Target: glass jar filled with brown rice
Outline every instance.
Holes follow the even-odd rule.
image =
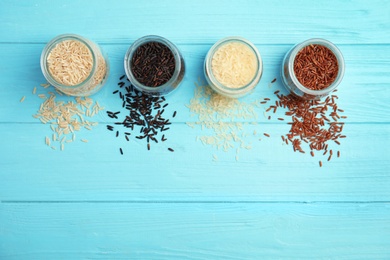
[[[42,71],[47,81],[57,89],[65,94],[73,96],[88,96],[93,94],[102,88],[108,77],[109,69],[108,59],[97,44],[81,36],[73,34],[62,34],[52,39],[45,47],[42,52],[40,62]]]

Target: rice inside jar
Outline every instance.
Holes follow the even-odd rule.
[[[61,92],[73,96],[88,96],[93,94],[102,88],[108,76],[109,70],[108,61],[99,46],[93,42],[78,35],[70,34],[64,34],[56,37],[49,42],[45,47],[41,56],[41,68],[44,75],[48,82]]]

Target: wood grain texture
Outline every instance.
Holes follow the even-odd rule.
[[[47,259],[59,257],[69,259],[104,259],[108,258],[123,259],[253,259],[260,255],[262,259],[286,258],[291,259],[386,259],[390,257],[390,223],[389,218],[390,204],[300,203],[287,204],[281,203],[276,204],[196,203],[169,204],[163,203],[39,203],[2,203],[0,207],[0,217],[7,225],[0,226],[3,240],[0,244],[0,258],[5,259]]]
[[[313,259],[390,259],[390,253],[390,137],[390,72],[390,1],[287,1],[189,1],[50,1],[46,0],[22,1],[0,0],[0,259]],[[264,73],[254,93],[239,100],[249,102],[272,96],[275,89],[287,94],[280,81],[280,68],[283,57],[292,46],[309,38],[320,37],[334,42],[343,53],[346,64],[346,73],[337,93],[339,106],[347,116],[344,132],[347,136],[340,146],[334,145],[332,149],[341,151],[341,157],[326,162],[327,156],[293,153],[291,146],[282,145],[280,136],[289,130],[286,124],[276,120],[268,121],[263,113],[266,107],[257,108],[258,120],[242,120],[244,140],[253,147],[248,150],[241,148],[236,161],[236,150],[219,151],[198,141],[197,137],[211,133],[200,128],[191,129],[184,123],[196,121],[186,106],[193,97],[195,82],[204,80],[202,67],[206,53],[217,40],[230,35],[244,36],[255,44],[263,57]],[[165,36],[180,48],[186,63],[186,75],[179,89],[168,96],[167,115],[177,111],[166,142],[154,145],[148,153],[145,143],[133,138],[128,142],[107,131],[105,125],[113,122],[104,112],[92,119],[100,124],[91,131],[84,130],[77,133],[77,142],[66,144],[64,151],[54,150],[45,145],[45,136],[51,136],[50,128],[32,117],[43,100],[31,93],[35,85],[40,93],[47,93],[38,85],[45,82],[39,63],[41,51],[49,40],[62,33],[77,33],[99,43],[109,57],[111,72],[106,86],[92,98],[109,110],[118,111],[121,104],[112,93],[117,87],[118,78],[124,74],[123,57],[130,44],[140,37],[150,34]],[[283,111],[279,110],[272,118],[283,116]],[[119,147],[124,147],[124,156],[119,155]],[[271,138],[264,138],[263,132],[271,133]],[[175,153],[168,152],[167,147],[175,148]],[[321,169],[318,164],[319,159],[325,163]],[[276,83],[268,87],[275,77]],[[88,143],[80,142],[83,137]]]
[[[1,30],[13,33],[2,34],[1,42],[34,42],[45,43],[58,34],[68,32],[81,33],[100,42],[109,43],[124,43],[131,42],[146,34],[156,34],[164,36],[178,43],[203,44],[212,44],[224,36],[239,35],[250,38],[256,44],[293,44],[311,37],[317,37],[321,36],[337,43],[364,44],[381,43],[385,44],[389,43],[390,27],[388,13],[390,6],[388,1],[371,1],[369,5],[365,0],[355,1],[339,1],[332,3],[321,1],[314,4],[311,0],[287,1],[254,1],[248,0],[229,3],[222,1],[209,1],[205,0],[197,1],[168,1],[161,3],[157,0],[149,1],[122,1],[114,4],[108,0],[97,0],[92,4],[86,1],[67,3],[47,0],[37,1],[16,1],[8,0],[0,2],[0,23],[5,24]],[[27,20],[29,25],[25,26]]]
[[[95,200],[99,201],[122,200],[141,200],[184,201],[188,200],[225,201],[389,201],[390,195],[389,187],[390,183],[389,169],[390,163],[386,156],[380,157],[378,151],[384,154],[390,153],[390,138],[380,138],[384,135],[390,135],[390,125],[380,124],[362,128],[361,124],[347,125],[345,131],[348,136],[340,146],[330,143],[330,147],[334,152],[333,160],[327,162],[328,156],[318,152],[314,158],[308,154],[294,153],[291,146],[284,145],[279,135],[287,132],[287,124],[266,124],[246,127],[243,133],[248,134],[244,141],[252,146],[251,150],[241,149],[236,162],[236,148],[226,152],[207,146],[196,140],[197,136],[202,136],[200,129],[193,129],[184,124],[174,124],[166,134],[167,142],[151,145],[151,150],[147,151],[146,142],[130,136],[131,140],[127,142],[122,135],[118,138],[102,124],[91,131],[86,130],[76,133],[77,142],[66,144],[64,151],[59,151],[58,142],[56,151],[45,145],[45,137],[51,133],[49,126],[41,124],[27,124],[0,124],[2,150],[2,163],[0,196],[2,200],[33,201]],[[263,137],[263,132],[272,133],[270,138]],[[174,153],[167,151],[168,146],[174,148]],[[122,157],[119,152],[120,146],[125,153]],[[81,142],[82,138],[89,140],[88,144]],[[324,165],[321,169],[318,164],[320,159]],[[336,153],[341,150],[341,157],[337,158]],[[218,160],[214,162],[213,155],[217,156]],[[26,171],[26,161],[30,165]],[[257,134],[253,135],[255,129]]]

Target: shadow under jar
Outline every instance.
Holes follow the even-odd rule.
[[[249,94],[256,86],[259,82],[262,75],[263,69],[262,60],[260,54],[255,46],[247,40],[241,37],[228,37],[222,39],[214,44],[209,51],[206,56],[204,64],[204,71],[207,82],[213,90],[222,95],[232,98],[238,98]]]
[[[58,90],[68,95],[75,96],[88,96],[94,94],[103,87],[107,79],[109,72],[109,67],[108,60],[98,45],[91,41],[81,36],[74,34],[62,34],[52,39],[45,47],[42,52],[40,62],[42,71],[47,81]]]
[[[128,49],[124,59],[125,72],[132,85],[138,90],[145,94],[153,96],[160,96],[169,94],[178,87],[183,79],[185,72],[185,65],[183,57],[177,47],[167,39],[160,36],[153,35],[149,35],[138,39]]]
[[[345,69],[344,59],[339,49],[332,43],[324,39],[313,38],[296,45],[285,55],[282,66],[281,75],[282,81],[284,85],[290,92],[296,96],[306,100],[318,100],[328,95],[335,90],[342,80]]]

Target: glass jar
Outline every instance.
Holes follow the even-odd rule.
[[[340,83],[343,77],[345,71],[345,67],[344,60],[342,54],[338,48],[334,44],[327,40],[318,38],[313,38],[315,39],[310,39],[296,45],[285,55],[282,66],[281,75],[282,81],[285,87],[293,94],[306,100],[315,99],[317,100],[328,95],[330,93],[335,90]],[[335,56],[337,60],[338,64],[338,73],[335,79],[329,86],[325,88],[320,90],[316,90],[310,89],[301,84],[298,80],[294,72],[294,62],[296,57],[300,50],[309,45],[314,45],[314,44],[323,46],[329,49]]]
[[[58,90],[68,95],[75,96],[88,96],[93,94],[102,88],[108,78],[109,68],[108,59],[97,44],[81,36],[74,34],[62,34],[52,39],[43,49],[40,60],[41,69],[47,81]],[[67,41],[79,44],[84,47],[85,46],[91,55],[92,60],[91,64],[92,66],[88,76],[83,80],[81,82],[65,84],[58,79],[62,76],[53,75],[50,68],[51,64],[48,60],[52,51],[60,44],[65,44]]]
[[[222,95],[233,98],[238,98],[244,96],[253,91],[256,86],[259,82],[262,76],[263,68],[262,59],[259,52],[255,46],[249,41],[241,37],[227,37],[220,40],[214,44],[208,52],[205,59],[204,66],[204,71],[205,77],[208,83],[213,90]],[[212,62],[214,56],[219,49],[229,43],[237,43],[242,44],[249,49],[252,54],[254,55],[256,64],[255,71],[252,79],[247,84],[237,87],[229,87],[217,80],[217,79],[213,73]]]
[[[160,96],[169,94],[179,86],[184,77],[185,71],[185,65],[183,57],[178,48],[171,42],[165,38],[160,36],[154,35],[149,35],[138,39],[130,46],[125,55],[124,62],[125,71],[126,75],[133,86],[138,90],[145,94],[153,96]],[[153,42],[159,43],[169,48],[173,55],[175,63],[175,68],[173,73],[170,79],[165,83],[159,86],[154,87],[152,86],[147,86],[143,84],[138,81],[133,73],[132,66],[132,60],[138,48],[148,43],[152,43]]]

